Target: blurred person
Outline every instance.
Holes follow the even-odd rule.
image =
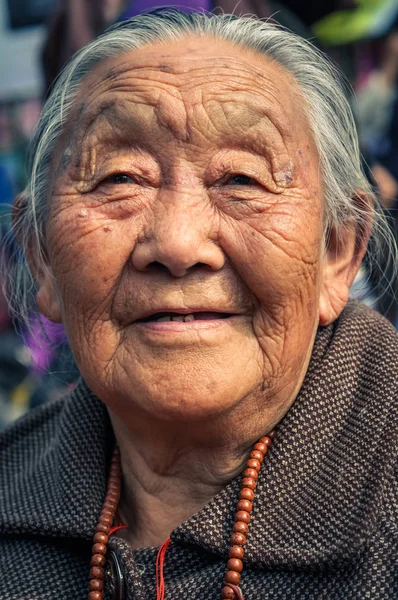
[[[375,196],[362,170],[353,116],[333,69],[319,52],[301,38],[254,18],[158,11],[120,23],[86,46],[65,69],[48,99],[32,147],[30,182],[15,204],[14,232],[27,261],[14,263],[12,305],[25,318],[35,308],[56,324],[62,322],[82,377],[72,393],[35,411],[0,435],[0,593],[2,600],[33,598],[143,598],[264,600],[264,594],[277,599],[370,597],[391,600],[397,598],[398,503],[396,498],[398,335],[384,318],[361,304],[348,302],[348,292],[370,240],[389,235],[383,216],[375,208]]]
[[[375,157],[376,161],[380,161],[386,154],[389,148],[389,138],[388,134],[393,114],[394,105],[397,95],[398,57],[398,33],[395,29],[387,37],[383,47],[382,59],[379,67],[370,74],[366,82],[357,92],[357,115],[362,146]]]
[[[49,23],[46,41],[43,52],[43,66],[47,93],[62,68],[74,53],[98,35],[110,23],[117,20],[121,21],[158,7],[156,0],[62,0]],[[342,0],[330,0],[317,5],[311,5],[293,0],[286,0],[282,2],[271,0],[263,0],[259,3],[255,0],[188,0],[171,4],[186,12],[207,11],[241,14],[251,14],[267,19],[271,17],[280,24],[306,39],[311,39],[313,43],[317,43],[309,26],[316,20],[340,6]]]

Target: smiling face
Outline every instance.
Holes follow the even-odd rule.
[[[227,43],[201,38],[151,46],[105,61],[84,82],[55,160],[47,235],[50,274],[41,276],[38,297],[39,308],[50,318],[64,323],[76,360],[89,387],[114,410],[127,417],[131,413],[178,421],[209,419],[234,411],[256,412],[266,403],[276,420],[289,408],[303,380],[319,318],[319,299],[323,268],[322,237],[323,209],[317,154],[302,107],[304,102],[294,81],[283,69],[260,56]]]

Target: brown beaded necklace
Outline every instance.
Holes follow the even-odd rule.
[[[233,531],[230,541],[229,556],[221,594],[222,600],[244,600],[243,594],[239,586],[243,569],[244,548],[251,518],[251,514],[258,476],[262,463],[275,435],[275,430],[261,438],[254,446],[247,461],[242,476],[241,486],[234,520]],[[112,527],[119,502],[121,486],[121,472],[120,453],[118,447],[116,447],[112,458],[106,495],[103,507],[101,511],[93,540],[90,575],[88,600],[104,600],[104,570],[109,536],[117,530],[127,527],[122,525]]]

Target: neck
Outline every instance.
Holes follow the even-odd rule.
[[[122,419],[110,412],[111,419],[121,454],[123,482],[118,514],[129,529],[119,534],[134,548],[160,545],[168,538],[172,530],[201,509],[229,482],[241,472],[253,444],[263,435],[272,429],[276,423],[275,418],[261,424],[257,418],[254,427],[250,428],[246,424],[234,428],[226,427],[220,428],[213,422],[210,427],[194,424],[190,432],[186,424],[165,431],[165,423],[137,424],[133,428]]]

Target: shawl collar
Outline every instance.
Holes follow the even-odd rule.
[[[108,466],[114,443],[114,439],[106,408],[88,389],[82,380],[70,395],[40,407],[24,417],[0,436],[0,529],[1,533],[70,537],[85,539],[92,538],[105,495]]]
[[[276,440],[262,466],[253,509],[245,560],[260,566],[312,566],[347,558],[360,552],[381,519],[396,522],[396,514],[388,511],[388,501],[397,455],[398,432],[397,421],[397,367],[398,337],[392,327],[378,314],[351,302],[334,325],[319,330],[305,381],[295,403],[279,426]],[[0,436],[0,529],[3,533],[61,536],[90,540],[105,496],[106,476],[114,439],[105,407],[81,381],[70,396],[41,408],[25,418]],[[197,514],[174,530],[171,537],[176,543],[193,544],[223,557],[227,552],[240,481],[237,477]]]
[[[392,493],[398,446],[397,407],[398,357],[398,336],[391,326],[373,311],[351,302],[335,325],[320,329],[305,380],[297,399],[277,429],[276,439],[262,466],[255,497],[244,562],[267,566],[291,567],[320,565],[331,561],[348,559],[361,551],[381,520],[396,521],[397,515],[388,513],[388,495]],[[240,483],[239,478],[232,482],[201,511],[174,532],[174,538],[198,543],[209,550],[227,553]],[[207,528],[206,523],[218,524]]]

